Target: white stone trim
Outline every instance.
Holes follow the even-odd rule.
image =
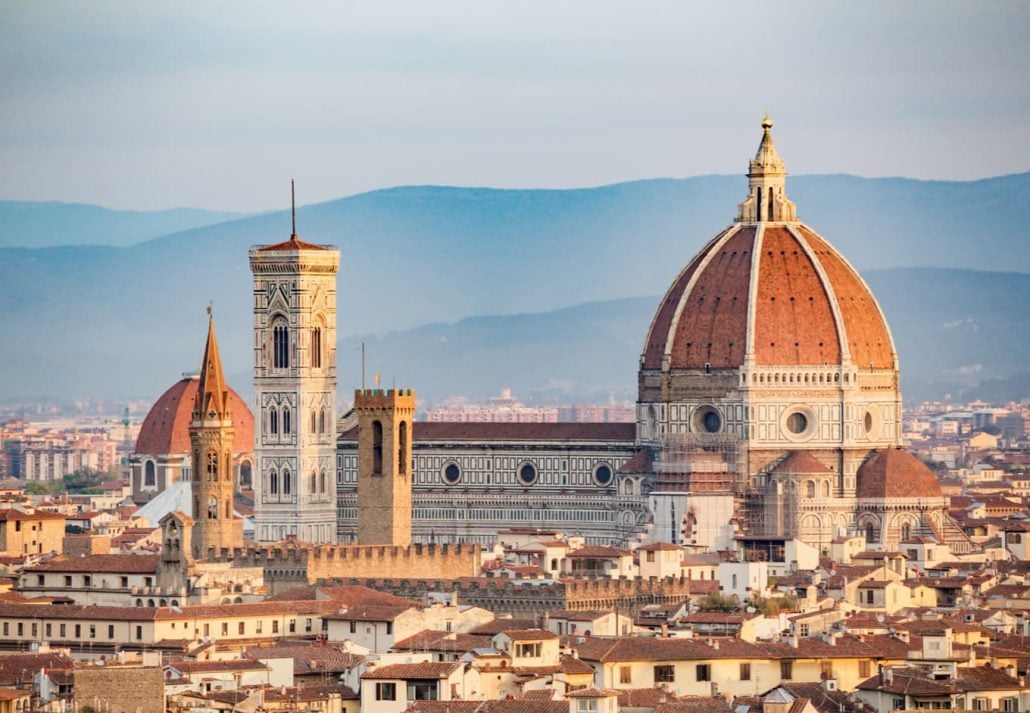
[[[670,367],[669,362],[674,339],[682,312],[699,278],[711,261],[715,252],[741,229],[741,224],[737,223],[731,226],[711,242],[703,249],[704,257],[698,265],[684,289],[670,323],[670,329],[666,337],[666,343],[663,354],[662,371],[667,371]]]
[[[765,223],[759,223],[755,225],[756,232],[752,247],[752,258],[750,280],[748,290],[748,308],[746,328],[746,341],[744,361],[745,370],[745,384],[749,382],[748,375],[754,366],[755,362],[755,332],[756,306],[761,254],[765,227]]]

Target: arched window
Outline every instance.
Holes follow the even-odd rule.
[[[269,413],[269,428],[270,434],[274,435],[278,434],[279,427],[279,423],[278,410],[273,406]]]
[[[292,494],[292,483],[291,474],[288,469],[284,469],[282,474],[283,486],[283,494],[288,496]]]
[[[154,462],[150,460],[145,462],[144,471],[144,486],[148,486],[152,487],[156,486],[156,470]]]
[[[310,494],[316,494],[317,477],[316,472],[312,471],[310,478]]]
[[[271,469],[269,476],[269,493],[272,495],[278,495],[279,491],[279,479],[278,474],[275,469]]]
[[[326,427],[325,408],[321,408],[319,414],[319,427],[318,432],[323,435],[326,431]]]
[[[732,577],[732,585],[731,585],[733,589],[736,589],[738,585],[738,579],[736,574],[733,574]]]
[[[383,465],[383,428],[380,421],[376,420],[372,423],[373,475],[382,475]]]
[[[901,540],[904,541],[909,539],[911,535],[911,524],[906,522],[902,524],[901,529]]]
[[[209,481],[217,481],[218,471],[218,454],[213,450],[208,452],[206,470]]]
[[[312,408],[310,412],[310,433],[316,433],[316,411]]]
[[[229,500],[225,500],[225,519],[231,519],[232,515],[231,504]]]
[[[874,543],[875,539],[875,533],[873,524],[866,524],[865,531],[866,544]]]
[[[822,485],[822,493],[823,497],[830,497],[831,491],[831,486],[829,481],[824,481]]]
[[[315,368],[321,368],[322,364],[322,334],[321,327],[316,327],[312,330],[311,337],[311,366]]]
[[[816,486],[814,481],[810,480],[806,482],[806,496],[809,498],[814,498],[816,494]]]
[[[273,368],[281,369],[289,367],[289,332],[287,322],[282,318],[277,318],[273,324]]]
[[[401,421],[399,425],[398,440],[398,473],[402,475],[407,475],[407,442],[408,438],[407,425],[406,421]]]
[[[321,494],[326,494],[327,490],[327,477],[326,473],[323,469],[320,473],[320,486],[319,490]]]
[[[283,434],[288,436],[291,432],[291,412],[289,407],[284,407],[282,415],[283,427]]]

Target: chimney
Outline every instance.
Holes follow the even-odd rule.
[[[661,633],[660,638],[669,638],[669,630],[667,621],[661,624]]]

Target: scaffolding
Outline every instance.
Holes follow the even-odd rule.
[[[723,493],[742,494],[747,486],[747,474],[740,466],[741,461],[742,439],[735,434],[671,434],[664,438],[653,467],[655,475],[653,490],[664,492],[703,493]]]

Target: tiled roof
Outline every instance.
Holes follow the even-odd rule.
[[[0,510],[0,521],[23,521],[46,520],[57,520],[55,519],[65,520],[66,516],[62,514],[39,511],[38,510],[32,513],[27,513],[17,509],[12,508]]]
[[[406,709],[405,713],[568,713],[570,704],[566,701],[552,701],[522,698],[514,700],[480,701],[415,701]]]
[[[448,677],[461,666],[461,662],[424,662],[420,663],[412,663],[394,664],[378,667],[363,674],[361,678],[374,680],[395,679],[401,680],[416,679],[440,679]]]
[[[546,630],[540,629],[519,629],[517,630],[507,630],[500,632],[513,641],[534,641],[558,639],[558,635]]]
[[[888,448],[873,451],[858,469],[856,494],[858,498],[928,498],[941,496],[941,490],[935,476],[924,463],[903,448]]]
[[[430,422],[416,421],[413,425],[413,437],[414,441],[543,441],[592,441],[633,443],[636,436],[636,426],[632,423],[501,423],[479,422]],[[339,441],[357,441],[357,427],[341,434]]]
[[[479,625],[472,629],[469,633],[480,635],[492,636],[502,632],[520,629],[532,629],[537,626],[539,622],[535,619],[513,618],[499,617]]]
[[[349,670],[360,664],[365,660],[363,656],[349,653],[330,645],[313,644],[309,645],[281,643],[266,647],[253,647],[246,650],[245,654],[252,659],[291,658],[294,662],[294,675],[303,675],[344,672]]]
[[[443,631],[424,630],[419,633],[397,642],[392,646],[392,650],[399,651],[428,651],[465,652],[480,648],[488,648],[492,646],[492,638],[487,635],[478,635],[463,633],[455,633]]]
[[[168,665],[186,675],[208,673],[243,671],[255,671],[268,670],[267,666],[255,660],[243,659],[235,659],[231,660],[191,661],[176,661]]]
[[[1020,690],[1022,687],[1019,680],[1009,675],[1003,670],[982,667],[958,667],[956,679],[947,680],[936,680],[929,677],[925,670],[914,668],[892,668],[887,676],[876,675],[858,684],[857,689],[864,690],[883,691],[889,693],[916,695],[942,695],[965,692]]]
[[[830,474],[832,471],[825,465],[807,451],[799,451],[795,450],[788,453],[770,472],[774,474]]]
[[[610,559],[626,557],[631,555],[631,552],[610,546],[587,546],[579,549],[568,552],[565,556],[570,559]]]
[[[73,661],[62,654],[49,653],[8,653],[0,654],[0,686],[11,686],[20,682],[24,683],[31,679],[32,675],[42,669],[69,669],[73,667]]]
[[[152,574],[156,573],[159,555],[111,554],[104,554],[85,557],[78,557],[58,556],[46,562],[34,566],[26,567],[23,571],[29,573],[48,572],[98,574]]]
[[[653,543],[639,547],[637,551],[677,551],[681,552],[685,549],[683,547],[675,544],[662,541],[664,542],[659,542]]]
[[[391,622],[395,620],[402,614],[413,608],[408,604],[397,606],[371,605],[358,605],[341,612],[329,614],[325,617],[330,620],[351,621],[382,622]]]
[[[295,251],[296,250],[317,250],[321,251],[334,249],[330,246],[315,244],[300,240],[297,235],[292,235],[288,240],[273,244],[257,248],[257,252]]]

